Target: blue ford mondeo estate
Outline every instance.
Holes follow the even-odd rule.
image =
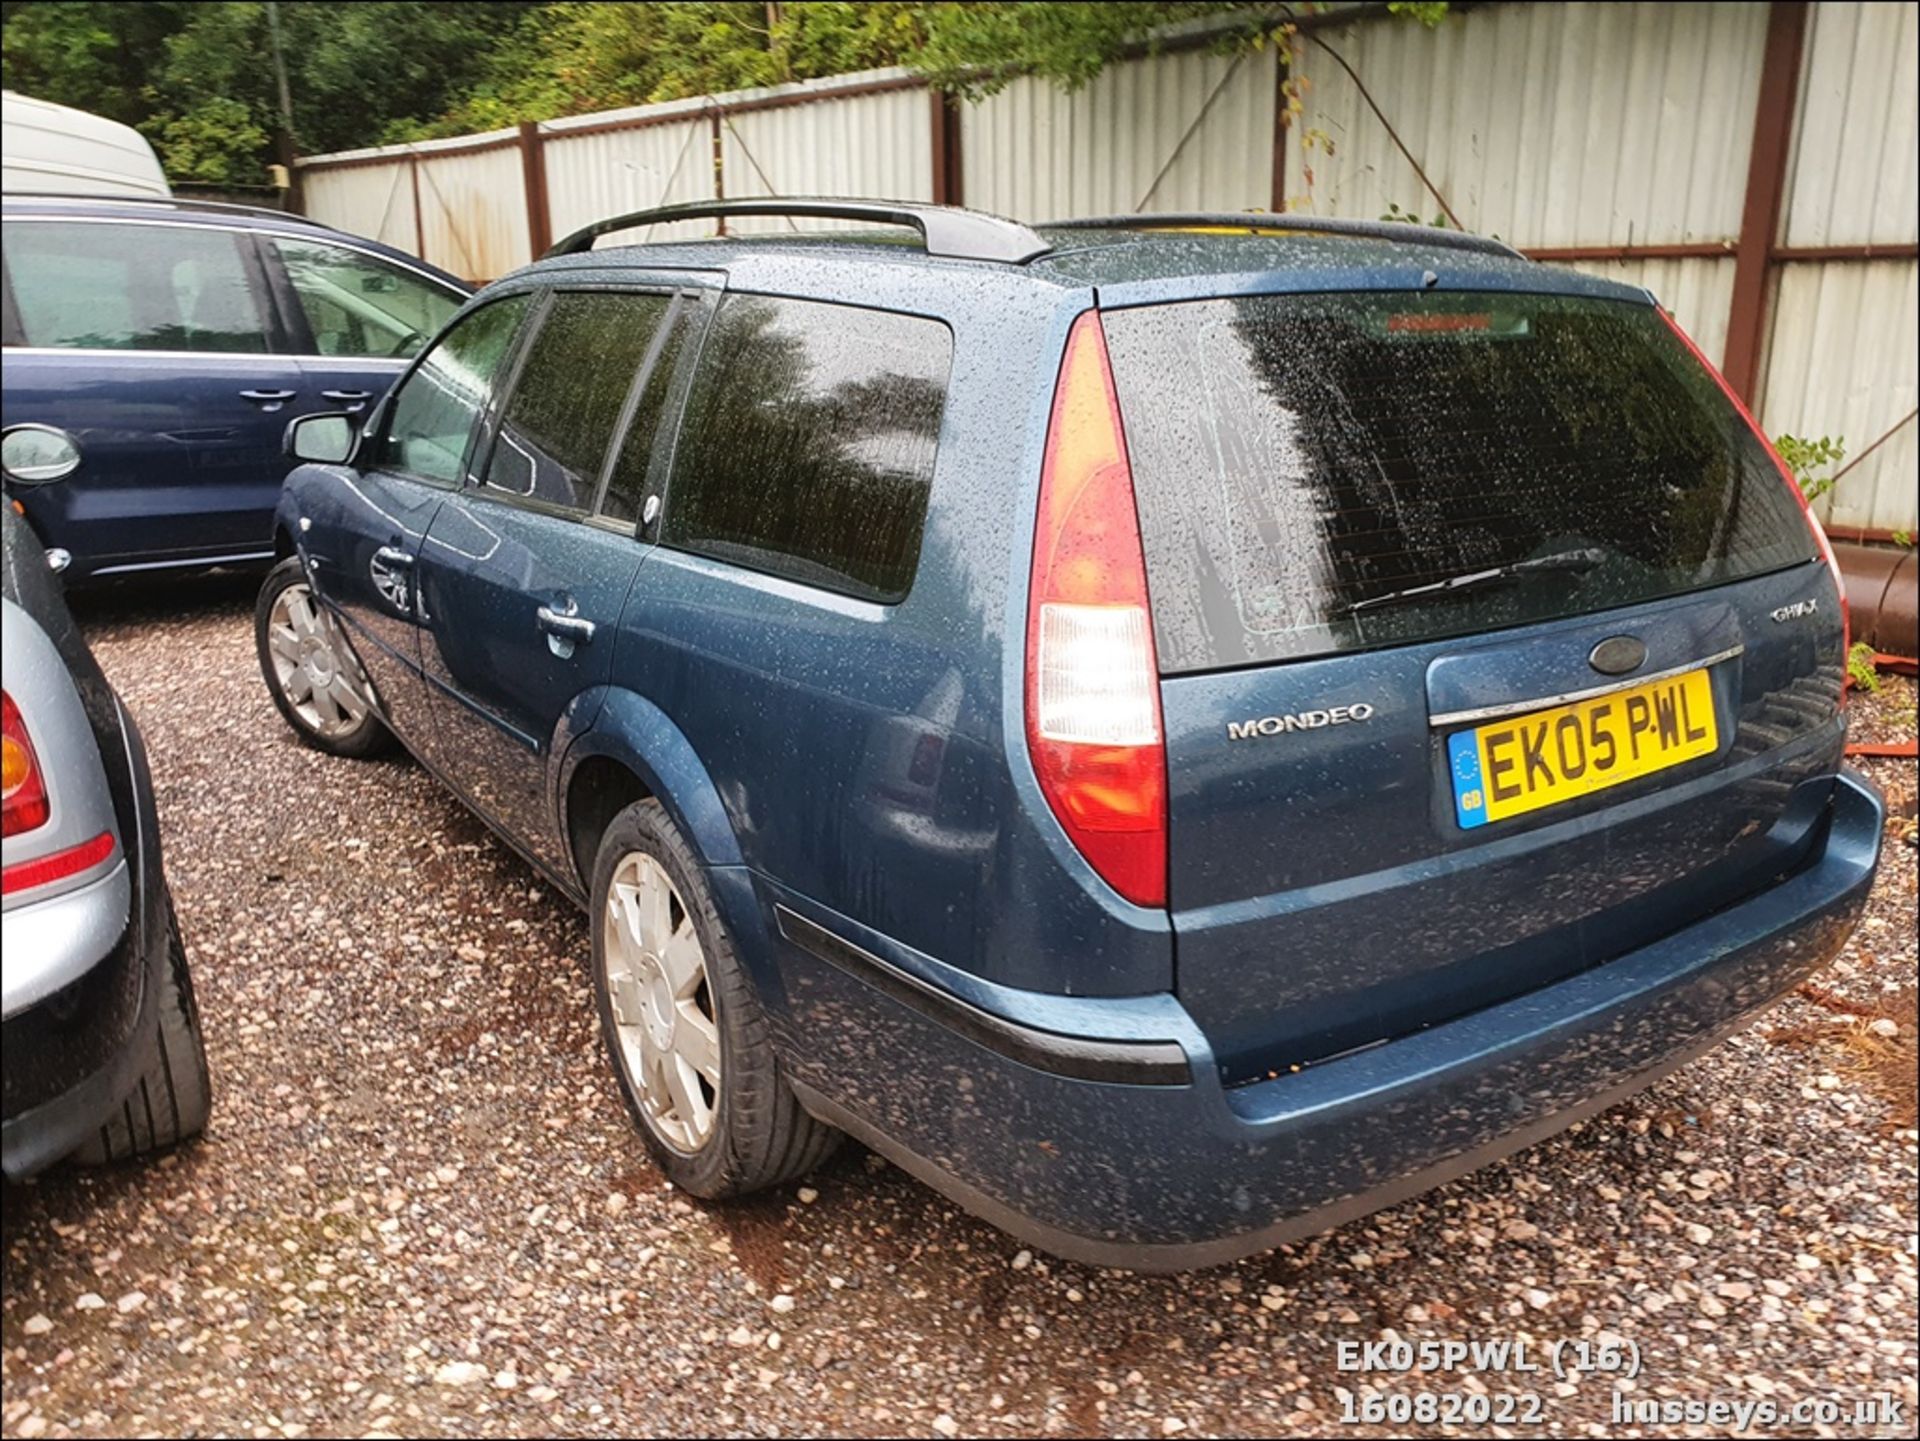
[[[1410,227],[1277,217],[1149,216],[1031,228],[965,210],[884,203],[776,200],[708,204],[603,221],[473,298],[369,414],[299,419],[256,634],[267,685],[302,740],[350,756],[396,738],[591,917],[592,969],[611,1066],[649,1150],[676,1185],[715,1198],[793,1178],[849,1133],[992,1221],[1064,1257],[1163,1270],[1235,1258],[1405,1197],[1593,1114],[1717,1042],[1834,955],[1860,910],[1877,861],[1882,805],[1843,765],[1845,613],[1825,541],[1746,411],[1646,292],[1530,263],[1497,242]],[[656,220],[770,213],[868,222],[869,229],[594,248],[595,238]]]

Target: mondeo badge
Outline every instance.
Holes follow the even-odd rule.
[[[1238,740],[1279,735],[1284,733],[1366,721],[1374,715],[1375,707],[1363,702],[1354,704],[1281,715],[1271,715],[1241,722],[1230,722],[1227,726],[1228,740]]]
[[[1593,669],[1602,674],[1613,676],[1629,674],[1646,662],[1647,646],[1636,637],[1622,635],[1608,638],[1597,644],[1590,653],[1589,660]]]

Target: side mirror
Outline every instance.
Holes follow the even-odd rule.
[[[0,433],[0,469],[8,480],[24,485],[39,485],[64,479],[73,473],[83,461],[79,443],[65,430],[34,423],[25,423],[8,427]]]
[[[286,455],[293,460],[329,464],[345,464],[351,459],[357,445],[358,435],[352,419],[346,413],[324,413],[297,417],[288,424],[283,443]]]

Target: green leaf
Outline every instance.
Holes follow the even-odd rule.
[[[1881,687],[1880,679],[1874,664],[1874,651],[1872,646],[1863,640],[1852,644],[1847,657],[1848,674],[1856,687],[1869,693],[1877,693]]]
[[[1794,476],[1808,502],[1818,499],[1832,489],[1837,480],[1837,476],[1820,476],[1815,473],[1826,466],[1838,464],[1845,456],[1845,442],[1839,438],[1824,436],[1811,440],[1784,433],[1774,438],[1774,448]]]

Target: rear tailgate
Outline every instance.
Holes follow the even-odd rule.
[[[1842,625],[1837,594],[1796,498],[1745,421],[1650,304],[1548,295],[1356,292],[1215,299],[1111,311],[1104,316],[1141,514],[1166,725],[1177,988],[1234,1079],[1262,1075],[1398,1036],[1596,965],[1735,901],[1791,866],[1815,836],[1841,750]]]

